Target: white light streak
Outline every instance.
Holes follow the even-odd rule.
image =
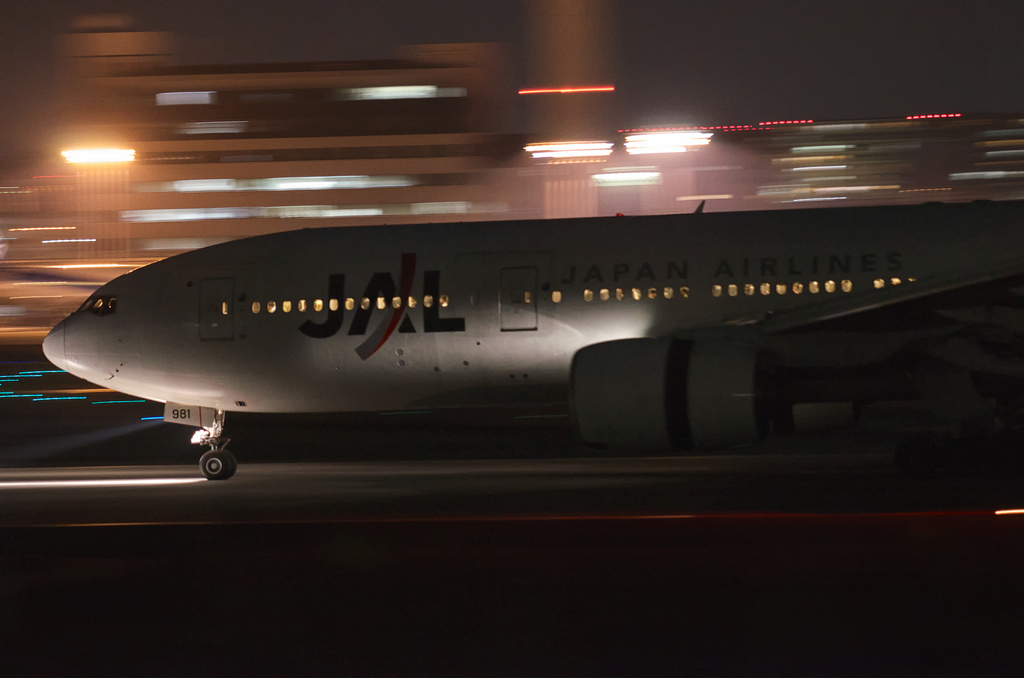
[[[97,240],[93,238],[84,238],[82,239],[67,239],[45,240],[41,240],[42,244],[67,243],[94,242]]]
[[[206,478],[138,478],[134,479],[105,479],[83,480],[23,481],[0,481],[0,490],[7,489],[61,489],[84,488],[131,487],[142,487],[189,484],[206,482]]]
[[[830,171],[847,169],[848,165],[825,165],[821,166],[815,166],[795,167],[787,171]]]
[[[593,184],[600,186],[623,186],[654,185],[660,183],[661,177],[661,173],[656,171],[616,171],[596,174],[591,177]]]
[[[643,154],[677,153],[686,152],[688,148],[708,145],[713,133],[705,132],[688,131],[684,132],[671,132],[640,134],[626,136],[625,145],[628,153],[632,155]]]
[[[176,105],[202,105],[215,103],[216,91],[177,91],[175,92],[165,92],[156,94],[156,104],[159,106]]]
[[[130,162],[135,160],[135,153],[134,149],[121,149],[108,148],[104,149],[80,149],[63,151],[61,155],[64,157],[67,162],[75,164],[86,163],[101,163]]]
[[[541,159],[546,158],[600,157],[612,154],[613,142],[589,141],[587,142],[549,142],[524,146],[525,151],[531,153],[533,158]]]

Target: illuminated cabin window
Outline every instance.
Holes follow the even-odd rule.
[[[370,308],[371,302],[368,297],[362,297],[360,304],[360,308],[363,310],[367,310]]]
[[[900,285],[903,281],[899,278],[893,278],[889,281],[891,285]]]
[[[747,296],[751,296],[755,294],[756,289],[754,285],[750,283],[746,283],[744,286],[744,294]]]
[[[409,296],[407,300],[407,302],[408,308],[412,309],[416,308],[417,304],[417,302],[414,296]]]
[[[690,290],[688,287],[684,286],[679,288],[679,293],[682,298],[688,298],[689,296]]]
[[[432,308],[434,299],[432,295],[424,295],[423,305],[427,308]],[[589,289],[586,293],[590,293]],[[592,293],[591,296],[592,299]]]
[[[712,287],[712,296],[715,297],[720,297],[722,294],[722,286],[717,284]]]
[[[836,289],[835,281],[829,280],[824,283],[825,292],[830,293],[834,293]]]
[[[912,277],[908,277],[907,280],[908,283],[916,282],[917,279]]]
[[[787,285],[783,284],[776,284],[776,294],[783,295],[787,293],[788,289]]]
[[[322,299],[316,299],[313,303],[313,310],[316,312],[322,312],[324,305]]]
[[[639,301],[642,297],[642,292],[640,288],[632,288],[631,292],[633,300]]]
[[[768,296],[771,292],[771,284],[766,282],[760,283],[760,291],[761,295]]]
[[[530,291],[525,291],[524,294],[524,303],[527,304],[531,304],[532,302],[532,296]]]
[[[795,294],[800,294],[804,291],[804,286],[801,282],[796,282],[792,284],[792,292]]]
[[[386,309],[387,301],[384,297],[378,297],[376,300],[376,307],[380,310]]]
[[[281,308],[284,313],[290,313],[292,309],[292,304],[290,300],[282,301]]]
[[[329,301],[329,311],[337,311],[339,307],[338,299],[332,297]]]
[[[344,304],[346,310],[350,311],[355,309],[355,300],[352,298],[346,298]],[[331,310],[336,310],[336,306]]]
[[[647,292],[648,299],[654,300],[658,298],[658,290],[655,288],[649,288]]]
[[[734,297],[738,296],[738,286],[735,284],[729,284],[727,290],[728,288],[728,294],[730,297]]]
[[[586,289],[584,292],[584,300],[587,302],[591,302],[594,297],[592,290]],[[426,300],[430,298],[426,296],[425,301],[425,305],[429,305]]]
[[[602,301],[608,301],[610,298],[610,294],[608,289],[599,289],[599,299]]]
[[[616,288],[616,295],[615,295],[617,300],[621,301],[625,299],[625,291],[621,288]]]
[[[228,302],[222,302],[222,304],[221,311],[222,315],[227,316],[229,312],[228,306]]]
[[[663,291],[663,296],[664,294],[665,299],[672,299],[674,295],[674,288],[669,287],[665,287]]]
[[[102,308],[104,303],[104,301],[101,297],[100,299],[96,299],[96,300],[93,305],[93,309],[98,310]]]
[[[300,312],[306,312],[307,308],[307,302],[304,300],[299,300],[298,303],[297,310]]]
[[[843,280],[841,283],[841,288],[844,293],[849,293],[852,289],[852,281],[848,280]]]
[[[401,308],[402,304],[402,298],[397,296],[392,298],[392,308],[397,309]]]
[[[440,298],[440,304],[442,308],[447,308],[449,304],[449,297],[446,295],[441,295]]]
[[[562,296],[561,292],[556,290],[552,292],[552,302],[557,304],[561,302]]]
[[[256,314],[260,313],[261,309],[261,305],[259,301],[254,301],[252,304],[252,313]]]
[[[276,312],[277,308],[276,302],[272,301],[268,301],[267,304],[267,312],[272,314]]]
[[[885,280],[883,279],[876,279],[873,281],[873,285],[875,289],[882,289],[885,285]]]
[[[817,294],[820,290],[820,286],[818,281],[811,281],[808,286],[809,291],[813,294]]]

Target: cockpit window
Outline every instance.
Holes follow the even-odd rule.
[[[117,296],[95,296],[86,300],[78,310],[81,312],[85,311],[96,315],[103,316],[112,314],[116,312],[117,304]]]

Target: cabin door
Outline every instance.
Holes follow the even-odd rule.
[[[234,280],[230,278],[203,279],[200,283],[199,334],[201,340],[233,340],[234,336],[233,321],[233,305],[232,301]]]
[[[500,322],[502,331],[524,331],[537,330],[537,267],[512,267],[501,269],[500,282]]]

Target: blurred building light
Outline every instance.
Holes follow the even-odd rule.
[[[459,87],[441,87],[430,85],[410,85],[408,86],[387,86],[352,88],[337,91],[341,98],[357,100],[388,100],[463,97],[467,96],[467,89]]]
[[[550,94],[583,93],[606,92],[614,92],[616,88],[612,85],[604,86],[582,86],[558,88],[542,88],[522,89],[518,90],[518,94],[522,95],[537,94]]]
[[[78,228],[75,226],[65,226],[59,227],[53,226],[55,227],[36,227],[14,228],[8,229],[11,231],[41,231],[64,230],[75,230]]]
[[[1024,177],[1024,171],[976,171],[974,172],[953,173],[949,175],[951,180],[959,180],[982,179],[986,180],[993,179],[1016,178]]]
[[[834,197],[823,197],[803,198],[799,198],[791,200],[785,202],[807,202],[828,201],[843,200],[848,199],[844,196],[836,196]]]
[[[820,145],[791,147],[791,153],[831,153],[847,151],[855,148],[855,146],[851,144],[834,144],[830,145]]]
[[[675,201],[694,201],[717,200],[733,199],[734,195],[732,194],[713,194],[709,195],[679,196]]]
[[[95,242],[96,242],[96,239],[92,238],[90,239],[64,239],[46,240],[40,241],[44,244],[63,243]]]
[[[109,149],[80,149],[63,151],[61,154],[67,162],[76,164],[81,163],[96,163],[129,162],[135,160],[135,151],[132,149]]]
[[[643,154],[674,153],[685,152],[688,148],[708,145],[714,133],[707,132],[687,131],[685,132],[664,132],[635,134],[626,136],[625,145],[627,152],[632,155]]]
[[[1024,155],[1024,149],[1016,149],[1014,150],[1008,150],[988,151],[984,152],[986,157],[1006,157],[1019,156]]]
[[[523,149],[530,153],[534,159],[551,158],[564,158],[597,157],[611,155],[613,143],[601,141],[599,142],[553,142],[527,145]]]
[[[811,119],[802,119],[798,120],[789,120],[771,121],[759,122],[758,125],[761,126],[788,125],[791,124],[803,124],[812,123],[815,121]]]
[[[73,264],[51,265],[47,268],[60,269],[92,269],[115,268],[136,268],[137,264],[104,263],[98,263],[94,264]],[[66,283],[58,283],[62,285]]]
[[[178,91],[172,92],[156,93],[156,103],[158,106],[181,105],[198,105],[211,104],[215,103],[216,91]]]
[[[603,187],[620,186],[631,186],[654,185],[661,183],[661,172],[655,171],[636,171],[610,170],[603,173],[592,175],[591,180],[594,185]]]
[[[336,176],[283,177],[252,179],[200,179],[138,184],[135,191],[143,193],[179,192],[183,193],[206,192],[320,190],[408,187],[418,185],[413,177],[400,176],[342,175]]]
[[[791,171],[795,172],[804,171],[830,171],[847,169],[848,165],[825,165],[821,166],[810,166],[790,168],[784,171]]]
[[[230,134],[241,133],[245,131],[247,127],[248,121],[205,121],[186,123],[178,127],[178,133],[187,135],[206,134]]]

